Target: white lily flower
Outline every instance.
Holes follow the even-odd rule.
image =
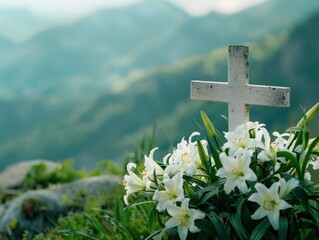
[[[186,175],[201,174],[198,171],[198,169],[201,164],[200,158],[198,153],[197,142],[192,142],[192,138],[201,134],[197,132],[193,132],[187,141],[183,138],[182,140],[173,151],[173,153],[165,156],[163,160],[165,164],[169,164],[168,165],[165,170],[166,173],[175,175],[176,173],[181,171],[186,173]],[[207,148],[208,142],[202,139],[201,143],[207,154]]]
[[[171,178],[166,174],[164,174],[164,178],[163,182],[164,186],[164,190],[160,191],[156,190],[153,197],[153,200],[158,201],[157,210],[161,212],[165,210],[166,209],[168,204],[177,202],[178,201],[182,202],[184,200],[183,181],[183,176],[181,172],[179,172],[179,173],[172,178]]]
[[[255,122],[249,122],[245,123],[245,127],[246,131],[248,131],[253,135],[252,137],[256,140],[260,142],[262,139],[265,133],[269,135],[268,132],[264,126],[266,126],[265,124],[261,124],[257,121]]]
[[[313,170],[318,170],[319,168],[319,158],[318,153],[319,155],[319,146],[317,143],[317,145],[312,151],[311,158],[308,164],[312,165]],[[312,143],[313,139],[309,141],[309,147],[311,143]]]
[[[272,146],[270,137],[268,132],[265,132],[264,135],[264,141],[260,147],[260,148],[264,150],[260,152],[257,157],[259,159],[265,161],[275,160],[277,156],[276,152],[273,146]]]
[[[224,152],[227,149],[229,149],[229,155],[234,155],[237,150],[242,149],[254,149],[254,148],[259,146],[263,135],[263,131],[260,130],[260,128],[265,125],[262,125],[257,122],[254,123],[250,122],[245,123],[247,124],[243,124],[238,126],[233,130],[235,131],[226,132],[224,137],[228,140],[227,141],[222,148]],[[250,132],[253,132],[253,138],[250,137]]]
[[[258,203],[260,206],[251,217],[253,218],[251,219],[257,220],[261,219],[267,216],[272,226],[275,230],[278,230],[279,226],[279,220],[280,210],[283,210],[292,207],[292,206],[282,199],[280,197],[278,192],[280,183],[275,181],[269,189],[264,185],[260,183],[256,183],[255,187],[257,191],[258,192],[253,194],[247,199],[250,201]]]
[[[272,146],[267,147],[265,150],[264,150],[259,153],[257,157],[259,160],[266,161],[271,161],[271,160],[275,161],[277,158],[277,154],[275,150],[274,150]]]
[[[282,134],[277,133],[279,132],[274,132],[272,135],[276,137],[275,141],[271,142],[269,136],[267,138],[267,134],[264,134],[265,138],[265,143],[261,146],[260,146],[263,150],[258,154],[257,158],[263,161],[272,161],[270,160],[276,161],[277,159],[277,152],[280,151],[289,151],[288,146],[291,140],[291,134],[286,133]],[[285,162],[284,158],[278,158],[281,162],[285,163]],[[285,137],[289,137],[286,140]]]
[[[305,171],[304,179],[310,181],[311,181],[311,173],[309,171]]]
[[[249,188],[247,187],[246,180],[252,181],[256,181],[257,177],[256,175],[249,166],[251,162],[252,151],[243,149],[239,149],[235,154],[235,156],[227,156],[224,152],[220,154],[220,159],[223,166],[217,171],[216,175],[222,178],[226,178],[226,182],[224,186],[225,193],[228,194],[237,186],[239,190],[243,193],[249,192]]]
[[[185,240],[186,239],[188,234],[188,230],[193,233],[201,231],[195,225],[195,220],[205,218],[205,214],[202,212],[198,210],[189,208],[189,203],[190,199],[187,198],[182,202],[181,207],[179,207],[173,204],[169,204],[167,208],[167,210],[169,214],[172,218],[171,218],[166,222],[165,226],[168,228],[178,227],[178,233],[181,240]]]
[[[280,178],[279,181],[280,187],[279,194],[280,198],[284,199],[291,191],[299,185],[299,181],[297,179],[293,178],[292,178],[287,182],[284,178]]]
[[[314,170],[318,170],[319,168],[319,156],[318,158],[314,158],[308,163],[312,165],[313,169]]]
[[[285,151],[289,150],[288,147],[289,146],[291,142],[294,137],[294,134],[286,133],[281,134],[275,131],[274,133],[273,131],[273,136],[277,137],[276,138],[274,142],[273,141],[273,146],[276,151]]]
[[[143,180],[136,175],[131,169],[134,168],[136,168],[136,164],[134,163],[128,163],[127,168],[129,175],[125,175],[123,180],[123,184],[125,188],[126,192],[126,194],[124,197],[124,201],[128,206],[128,196],[136,192],[144,191],[146,187],[146,186]]]
[[[156,175],[156,176],[160,176],[164,174],[164,170],[158,165],[154,159],[154,152],[159,148],[156,148],[152,149],[148,157],[146,155],[144,164],[145,168],[142,174],[143,178],[143,182],[144,181],[146,185],[146,189],[150,191],[151,187],[156,187],[153,181],[154,181],[154,171]]]

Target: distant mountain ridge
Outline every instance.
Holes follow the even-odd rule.
[[[183,58],[204,53],[211,50],[223,47],[230,44],[244,43],[261,39],[270,34],[277,34],[284,30],[289,30],[293,25],[307,16],[312,14],[319,9],[319,2],[315,0],[305,2],[297,0],[269,0],[264,3],[247,9],[243,11],[229,15],[214,13],[214,12],[202,17],[188,19],[184,22],[173,32],[165,37],[164,40],[154,47],[143,51],[136,59],[137,62],[147,59],[151,59],[154,54],[154,48],[157,58],[157,64],[170,63]]]
[[[226,81],[227,77],[227,52],[226,47],[204,55],[188,58],[172,65],[141,73],[134,76],[115,91],[103,94],[89,102],[82,101],[82,106],[70,107],[61,99],[60,103],[51,103],[51,107],[60,112],[52,115],[52,121],[44,119],[41,127],[33,128],[29,125],[25,131],[12,137],[9,141],[3,142],[0,151],[0,164],[2,168],[13,162],[34,158],[59,159],[74,158],[77,166],[91,166],[94,162],[107,158],[121,160],[126,150],[130,151],[138,139],[150,129],[157,121],[157,133],[158,144],[162,150],[167,150],[169,141],[176,142],[198,128],[195,121],[199,119],[199,110],[205,110],[219,129],[225,130],[225,122],[220,115],[227,115],[227,109],[226,104],[189,100],[189,88],[191,79]],[[319,70],[318,66],[319,58],[318,46],[319,38],[318,26],[319,22],[319,12],[312,17],[299,24],[297,28],[291,32],[283,35],[269,37],[250,45],[250,75],[251,83],[256,84],[290,86],[292,90],[292,105],[290,109],[279,109],[263,107],[252,107],[251,119],[267,123],[270,130],[276,130],[284,131],[289,123],[294,123],[298,120],[301,113],[300,104],[308,108],[318,101],[318,82]],[[31,111],[35,116],[47,107],[44,103]],[[9,126],[6,124],[1,124],[1,132]],[[319,129],[312,129],[318,133]],[[61,118],[61,114],[66,116]],[[5,130],[10,133],[10,129]]]
[[[26,9],[22,8],[6,7],[0,7],[0,37],[3,37],[12,42],[22,42],[32,37],[41,31],[46,29],[50,27],[55,24],[55,21],[35,14],[30,12]]]
[[[53,28],[41,33],[24,43],[5,48],[3,52],[6,58],[0,58],[0,82],[1,96],[12,98],[19,96],[31,97],[66,97],[70,96],[80,98],[93,96],[108,91],[117,82],[128,76],[134,70],[144,70],[167,65],[187,57],[205,53],[211,50],[222,47],[228,44],[248,42],[263,38],[266,34],[274,34],[290,28],[309,14],[319,8],[319,0],[307,0],[307,4],[299,0],[269,0],[263,4],[232,15],[223,15],[214,13],[201,17],[192,17],[173,5],[165,1],[147,1],[121,9],[105,10],[66,26]]]
[[[0,86],[14,96],[57,96],[94,94],[105,90],[114,82],[119,80],[134,68],[131,58],[135,51],[153,41],[157,41],[158,36],[164,35],[182,21],[190,16],[173,5],[160,1],[148,1],[121,9],[104,10],[68,26],[58,27],[42,32],[32,39],[6,51],[8,58],[0,61]]]

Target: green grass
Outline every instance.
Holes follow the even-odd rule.
[[[135,206],[128,208],[124,205],[123,197],[125,193],[123,188],[118,188],[110,193],[97,196],[79,197],[78,204],[68,215],[60,218],[53,229],[35,236],[33,239],[38,240],[58,240],[63,239],[70,240],[103,239],[108,240],[145,239],[157,229],[160,229],[159,222],[150,226],[148,220],[154,205],[144,206]],[[59,177],[57,177],[55,172],[48,174],[43,174],[43,167],[39,166],[32,169],[28,175],[25,182],[31,182],[34,184],[26,185],[30,188],[42,186],[44,187],[48,185],[50,181],[59,182],[67,182],[71,180],[66,177],[69,173],[75,180],[79,178],[95,175],[110,174],[124,175],[125,170],[119,168],[117,164],[111,161],[105,161],[101,162],[97,165],[96,169],[89,173],[85,171],[75,171],[72,167],[72,162],[64,161],[59,172]],[[134,162],[139,165],[143,163],[144,155],[154,147],[155,141],[155,126],[149,135],[145,135],[136,146],[136,150],[132,153],[127,155],[125,162]],[[25,233],[24,239],[29,239],[28,233]],[[75,210],[81,209],[80,212]]]
[[[148,230],[147,209],[141,209],[137,207],[134,207],[130,209],[125,209],[122,198],[124,194],[124,190],[118,190],[107,195],[90,198],[86,200],[83,211],[79,212],[70,212],[68,216],[60,218],[56,225],[56,227],[49,232],[43,233],[33,238],[36,240],[41,240],[50,239],[54,240],[65,239],[70,240],[99,239],[112,239],[116,240],[125,239],[144,239],[151,233],[149,228]]]

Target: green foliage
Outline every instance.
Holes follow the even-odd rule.
[[[319,198],[319,189],[313,183],[305,179],[305,174],[312,157],[319,155],[317,150],[313,149],[318,146],[319,141],[318,137],[314,139],[309,144],[309,133],[306,128],[318,112],[314,113],[313,107],[302,119],[299,123],[304,128],[291,128],[290,131],[294,130],[294,139],[291,143],[290,147],[294,147],[294,149],[302,144],[303,146],[302,150],[298,153],[298,151],[293,154],[287,151],[282,151],[277,153],[277,157],[286,158],[287,164],[282,164],[279,170],[274,172],[274,175],[283,172],[297,172],[297,176],[300,181],[300,186],[293,190],[294,199],[291,195],[289,201],[296,204],[292,211],[286,211],[280,215],[279,226],[278,234],[271,229],[270,221],[267,218],[255,223],[251,220],[247,197],[234,196],[237,200],[235,214],[229,215],[229,222],[233,229],[231,235],[233,239],[248,239],[294,239],[298,235],[302,239],[309,239],[319,234],[319,220],[318,216]],[[215,191],[210,191],[209,198],[205,198],[204,204],[214,204],[215,207],[224,205],[222,203],[215,202],[215,200],[224,202],[226,200],[219,195],[223,192]],[[211,221],[210,226],[217,231],[223,229],[227,230],[227,220],[223,218],[218,218],[225,223],[220,222],[218,226],[215,219],[210,218]],[[263,174],[263,170],[259,171],[256,169],[258,178],[262,178],[261,182],[269,181],[272,177]],[[218,239],[228,239],[220,232],[216,232]],[[283,174],[287,181],[292,177],[287,174]],[[209,144],[211,152],[215,151],[215,147]],[[208,121],[204,116],[203,121]],[[221,212],[218,216],[224,216]],[[290,235],[289,232],[296,232]],[[298,223],[294,220],[298,218]],[[294,171],[288,170],[293,168]],[[206,226],[204,230],[209,228]]]
[[[88,176],[88,173],[84,170],[78,171],[74,170],[72,166],[73,164],[73,160],[67,160],[57,164],[57,165],[53,171],[48,171],[46,164],[38,164],[32,167],[26,176],[26,177],[22,183],[22,189],[32,189],[45,188],[49,186],[50,184],[65,183],[71,182],[79,179]]]
[[[34,240],[58,240],[63,239],[76,240],[89,239],[124,240],[128,239],[135,240],[144,239],[151,234],[154,229],[159,227],[157,223],[150,225],[147,219],[150,216],[156,217],[155,212],[152,206],[142,206],[138,205],[130,208],[125,207],[123,201],[123,190],[119,189],[115,191],[94,197],[91,196],[83,198],[79,197],[76,202],[69,203],[75,210],[83,209],[82,212],[71,211],[67,217],[61,217],[56,225],[56,227],[48,232],[37,235]],[[85,172],[72,170],[72,161],[63,162],[65,175],[69,172],[75,176],[84,177],[105,174],[116,174],[121,175],[123,172],[117,164],[109,160],[98,163],[96,168],[89,174]],[[138,145],[135,153],[127,156],[127,159],[133,160],[138,164],[142,164],[145,154],[153,148],[155,137],[155,125],[153,131],[142,139]],[[57,180],[44,174],[45,170],[42,166],[36,166],[28,176],[28,180],[34,179],[30,182],[34,182],[38,187],[43,181],[50,184],[50,180]],[[66,179],[62,178],[61,177],[60,182]],[[26,234],[25,239],[29,236]],[[68,202],[68,198],[64,200]]]
[[[123,191],[117,191],[109,194],[87,199],[84,205],[84,211],[71,213],[66,217],[60,218],[55,228],[49,232],[38,235],[33,239],[38,240],[58,240],[62,239],[69,240],[84,240],[88,239],[123,240],[130,239],[134,240],[145,239],[150,233],[150,229],[148,229],[148,224],[147,217],[150,211],[145,207],[141,208],[137,206],[130,209],[125,208],[122,201]]]
[[[226,239],[230,238],[235,239],[292,239],[299,234],[301,239],[310,238],[317,236],[319,229],[316,229],[319,224],[318,211],[319,187],[304,179],[303,167],[305,161],[309,161],[306,151],[316,152],[313,147],[318,146],[317,139],[310,140],[306,130],[306,124],[303,124],[303,128],[297,127],[289,129],[295,133],[295,145],[304,145],[304,149],[297,153],[296,156],[284,151],[279,152],[277,157],[286,158],[287,164],[283,164],[279,171],[286,171],[294,167],[300,180],[300,187],[296,188],[287,196],[286,200],[295,205],[292,211],[282,211],[279,220],[280,228],[278,232],[274,231],[267,218],[256,221],[252,221],[251,214],[257,208],[254,204],[247,201],[249,195],[240,195],[237,191],[228,198],[222,189],[226,179],[213,178],[220,167],[212,167],[210,154],[215,153],[215,157],[219,156],[222,140],[217,130],[213,137],[207,136],[208,146],[210,150],[207,155],[201,141],[197,141],[204,179],[199,176],[184,176],[184,186],[186,194],[196,206],[206,213],[206,218],[195,221],[197,225],[203,232],[190,234],[189,238],[202,239]],[[163,224],[169,219],[157,212],[148,194],[140,197],[131,203],[130,208],[125,208],[122,201],[123,191],[119,190],[109,194],[83,199],[83,212],[70,212],[67,217],[60,218],[54,229],[36,236],[34,240],[87,239],[150,239],[154,238],[171,239],[178,239],[177,229],[166,229]],[[154,147],[154,129],[153,134],[144,136],[135,153],[127,158],[141,164],[145,154]],[[276,172],[269,176],[261,166],[254,165],[259,179],[265,183],[274,181]],[[105,171],[121,173],[120,169],[107,161],[100,164],[101,169],[91,172],[96,173]],[[30,172],[29,179],[37,174],[42,175],[40,166]],[[63,168],[65,172],[72,171],[71,162],[67,160]],[[302,120],[307,122],[308,113]],[[287,175],[282,175],[287,180],[291,178]],[[296,231],[302,227],[305,231]],[[203,120],[207,122],[207,114]],[[250,187],[254,188],[253,184],[249,183]],[[60,180],[66,180],[62,176]],[[41,184],[44,180],[38,180]],[[25,234],[25,240],[29,235]],[[140,204],[144,202],[149,204]]]
[[[67,183],[84,178],[92,176],[97,176],[107,174],[120,175],[124,174],[119,165],[113,161],[109,160],[102,161],[97,163],[95,169],[90,172],[84,169],[79,170],[73,169],[73,160],[67,160],[56,164],[56,167],[52,170],[47,169],[47,165],[41,163],[33,166],[27,174],[21,185],[21,190],[33,189],[46,188],[52,184]]]
[[[107,160],[99,162],[95,165],[98,167],[96,169],[92,171],[90,175],[92,176],[105,174],[118,175],[122,175],[124,174],[122,169],[121,169],[119,165],[112,160]]]
[[[168,159],[164,158],[162,162],[157,162],[150,156],[145,163],[143,168],[137,168],[134,174],[134,168],[128,168],[125,186],[127,196],[132,195],[129,206],[153,206],[153,211],[147,216],[150,226],[160,222],[161,229],[154,230],[147,240],[156,237],[160,239],[164,236],[170,239],[186,239],[183,229],[187,231],[187,239],[254,239],[295,239],[296,235],[303,239],[309,239],[319,236],[319,185],[312,182],[308,171],[311,165],[317,166],[319,162],[319,137],[311,138],[307,127],[317,114],[316,107],[309,110],[302,118],[296,127],[289,128],[286,134],[274,134],[276,140],[272,141],[267,130],[257,122],[239,126],[233,131],[226,133],[224,141],[204,112],[201,116],[207,133],[206,140],[188,141],[182,140],[173,151]],[[201,230],[195,231],[192,224]],[[195,132],[192,136],[199,135]]]

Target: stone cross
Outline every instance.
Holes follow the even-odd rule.
[[[236,45],[230,45],[228,51],[228,82],[192,81],[191,84],[191,99],[200,100],[219,101],[228,103],[228,111],[229,131],[233,131],[236,126],[249,121],[249,105],[258,105],[282,107],[289,107],[290,103],[290,88],[282,87],[255,85],[249,84],[248,59],[249,50],[248,46]]]

